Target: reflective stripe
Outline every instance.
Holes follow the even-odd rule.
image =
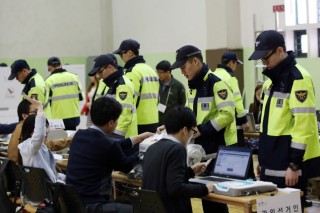
[[[135,91],[134,92],[135,97],[136,96],[140,96],[140,93]]]
[[[49,103],[49,101],[45,103],[43,107],[45,109],[48,107]],[[50,98],[49,99],[50,101]]]
[[[240,95],[241,95],[240,91],[236,92],[233,92],[233,96]]]
[[[230,106],[235,106],[234,102],[232,101],[228,101],[224,102],[217,104],[217,108],[218,110],[225,107]]]
[[[290,97],[290,93],[284,93],[278,92],[274,92],[273,95],[273,97],[284,99],[288,99]]]
[[[104,97],[108,97],[111,98],[116,99],[116,95],[114,94],[105,94]]]
[[[203,98],[198,98],[198,103],[207,103],[214,102],[214,97],[201,97]]]
[[[194,102],[194,98],[189,98],[188,101],[189,103],[193,103]]]
[[[285,174],[286,170],[275,170],[265,169],[265,175],[277,177],[285,177]],[[298,173],[300,177],[302,175],[302,171],[300,170],[298,170]]]
[[[315,111],[316,111],[314,107],[301,107],[297,108],[293,108],[291,109],[290,110],[292,114],[301,113],[315,113]]]
[[[214,127],[216,131],[220,131],[222,129],[219,125],[215,120],[212,120],[210,121],[212,126]]]
[[[307,145],[302,143],[294,142],[292,140],[291,144],[291,148],[299,149],[302,150],[306,150]]]
[[[149,99],[157,99],[158,95],[157,93],[147,93],[145,94],[141,94],[140,99],[140,100]]]
[[[266,88],[264,90],[264,94],[269,96],[270,95],[270,91]]]
[[[239,130],[243,129],[242,126],[236,126],[236,129]]]
[[[71,95],[67,95],[57,96],[49,98],[49,100],[55,101],[69,99],[78,98],[79,96],[79,94],[69,94]]]
[[[125,132],[118,130],[114,130],[114,134],[120,135],[121,136],[125,136]]]
[[[159,78],[158,80],[158,77],[154,76],[146,76],[148,77],[143,77],[141,80],[142,83],[147,82],[158,82]]]
[[[237,118],[241,118],[246,116],[246,112],[243,113],[239,115],[237,115]]]
[[[78,82],[77,81],[73,81],[71,82],[66,82],[54,84],[49,87],[52,89],[54,89],[59,87],[72,86],[78,86]]]
[[[136,113],[136,107],[133,107],[132,109],[132,113]]]
[[[125,108],[132,109],[133,107],[131,104],[121,103],[122,107]]]

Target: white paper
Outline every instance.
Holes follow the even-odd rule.
[[[164,113],[166,109],[166,105],[159,103],[158,106],[158,111]]]

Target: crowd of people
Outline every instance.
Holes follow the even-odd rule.
[[[76,130],[80,120],[79,103],[84,97],[78,76],[63,69],[59,58],[51,57],[48,61],[48,69],[52,74],[45,80],[23,60],[17,60],[11,66],[10,80],[16,79],[25,86],[23,90],[25,97],[18,107],[19,123],[3,127],[8,134],[15,127],[9,146],[8,153],[9,159],[21,164],[45,169],[51,181],[60,181],[73,185],[83,200],[90,212],[107,212],[115,209],[119,212],[133,212],[132,207],[126,203],[110,202],[112,170],[129,172],[138,161],[138,147],[140,142],[154,134],[159,129],[166,129],[167,135],[148,149],[144,158],[143,167],[142,188],[157,191],[163,202],[167,212],[192,212],[190,197],[203,197],[212,191],[212,184],[204,185],[189,184],[189,178],[212,170],[213,161],[207,166],[202,162],[187,168],[186,146],[191,141],[202,146],[207,155],[216,153],[219,146],[246,146],[244,133],[249,128],[238,82],[234,73],[238,65],[243,63],[234,52],[225,52],[221,57],[221,62],[214,71],[205,63],[200,49],[192,45],[185,45],[177,50],[174,64],[165,60],[158,62],[155,72],[139,53],[140,45],[136,40],[127,39],[112,53],[101,55],[95,58],[93,67],[88,74],[92,80],[86,92],[86,104],[80,113],[88,116],[89,123],[87,129],[79,130],[71,137],[53,141],[47,140],[48,119],[62,119],[66,130]],[[270,30],[261,33],[256,39],[255,50],[248,60],[261,60],[266,67],[263,73],[269,79],[255,88],[254,100],[249,109],[253,114],[260,131],[257,173],[262,181],[270,181],[281,187],[292,187],[301,189],[306,196],[307,183],[309,178],[320,176],[320,172],[317,166],[320,162],[320,149],[315,111],[315,96],[312,78],[306,70],[296,62],[293,52],[286,50],[284,38],[280,33]],[[62,149],[70,146],[66,177],[56,172],[51,151]],[[203,212],[228,212],[228,207],[224,204],[202,200]],[[182,83],[173,77],[172,72],[179,68],[189,83],[187,92]],[[124,67],[119,66],[115,54],[119,55],[124,63]],[[309,206],[303,195],[302,206]],[[252,167],[251,177],[255,178]]]

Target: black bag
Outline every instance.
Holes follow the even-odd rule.
[[[54,190],[52,194],[52,198],[51,201],[47,200],[44,200],[43,202],[43,206],[38,206],[37,209],[36,213],[56,213],[60,212],[59,209],[58,198],[60,190],[60,185],[57,185]]]
[[[7,166],[8,162],[7,160],[4,160],[0,168],[0,212],[3,213],[14,213],[15,211],[15,207],[14,203],[11,202],[7,194],[7,190],[5,187],[4,183],[3,174]]]

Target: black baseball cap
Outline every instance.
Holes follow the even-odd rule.
[[[94,62],[94,66],[92,70],[87,74],[90,76],[94,76],[101,68],[110,64],[115,66],[116,68],[117,66],[117,62],[116,57],[112,54],[104,54],[106,55],[101,55],[95,58]]]
[[[180,67],[184,65],[187,60],[191,57],[197,55],[201,55],[201,51],[196,47],[191,45],[187,45],[180,48],[176,51],[176,61],[172,64],[171,69],[175,69]]]
[[[8,80],[12,80],[17,77],[18,72],[22,70],[22,69],[26,69],[30,70],[30,68],[28,64],[25,60],[21,59],[15,61],[14,62],[11,66],[11,73],[9,77],[8,76]]]
[[[50,57],[47,62],[47,65],[50,66],[57,66],[61,65],[61,62],[59,58],[54,56],[52,57]]]
[[[140,49],[140,45],[136,40],[130,39],[126,39],[128,40],[123,40],[121,43],[119,48],[112,53],[116,54],[120,54],[123,51],[127,51],[129,50],[136,51]]]
[[[221,59],[221,63],[224,64],[226,64],[231,61],[237,61],[237,64],[243,64],[243,62],[242,61],[238,59],[237,55],[233,52],[226,52],[222,55]]]
[[[285,42],[284,38],[282,34],[274,30],[269,30],[261,33],[256,39],[255,46],[255,50],[251,56],[250,55],[249,60],[257,60],[261,58],[267,54],[270,50],[273,50],[277,48],[278,47],[283,47],[285,46]]]

